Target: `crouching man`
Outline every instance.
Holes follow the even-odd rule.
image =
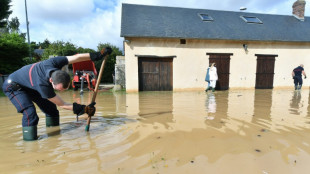
[[[61,70],[63,66],[74,63],[89,60],[95,61],[100,60],[112,52],[111,48],[107,47],[102,49],[101,52],[79,54],[71,56],[60,56],[25,66],[9,75],[8,79],[4,83],[2,88],[5,94],[16,108],[19,113],[23,113],[22,121],[23,133],[23,139],[27,141],[36,140],[37,138],[37,127],[39,120],[34,103],[46,114],[46,126],[59,126],[59,113],[57,106],[64,109],[72,110],[74,114],[81,115],[86,113],[90,116],[94,115],[96,109],[93,102],[88,106],[75,103],[65,103],[60,96],[56,94],[54,90],[62,91],[68,89],[71,81],[68,73]]]

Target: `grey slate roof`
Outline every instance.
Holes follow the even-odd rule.
[[[278,41],[301,42],[310,42],[310,17],[305,17],[305,21],[300,21],[292,15],[277,15],[241,12],[225,11],[201,9],[196,9],[169,7],[153,6],[127,4],[122,4],[121,37],[136,37],[159,38],[177,38],[192,39],[227,40],[269,41]],[[258,17],[264,24],[253,24],[247,23],[239,17],[243,15]],[[202,13],[210,15],[215,20],[212,22],[203,22],[198,14]]]
[[[42,56],[44,52],[44,49],[36,49],[35,48],[34,53],[40,56]]]

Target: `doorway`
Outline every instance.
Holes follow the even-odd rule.
[[[229,84],[230,66],[230,56],[234,54],[228,53],[207,53],[208,56],[209,54],[209,65],[212,63],[216,63],[218,78],[218,80],[216,84],[216,90],[228,90],[229,88]]]
[[[155,58],[143,57],[139,57],[138,59],[139,85],[139,91],[172,91],[173,89],[173,58]]]
[[[257,55],[257,60],[256,77],[256,81],[255,88],[258,89],[273,89],[274,74],[275,58],[278,55],[267,55],[255,54],[256,57]]]

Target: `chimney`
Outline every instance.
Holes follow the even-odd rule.
[[[293,12],[292,12],[294,16],[298,19],[302,21],[304,21],[305,3],[306,4],[305,0],[298,0],[295,2],[294,3],[292,7],[293,8]]]

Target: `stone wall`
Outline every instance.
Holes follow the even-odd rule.
[[[125,77],[125,57],[123,56],[116,56],[115,73],[115,89],[118,90],[126,88],[125,81],[126,80]]]

